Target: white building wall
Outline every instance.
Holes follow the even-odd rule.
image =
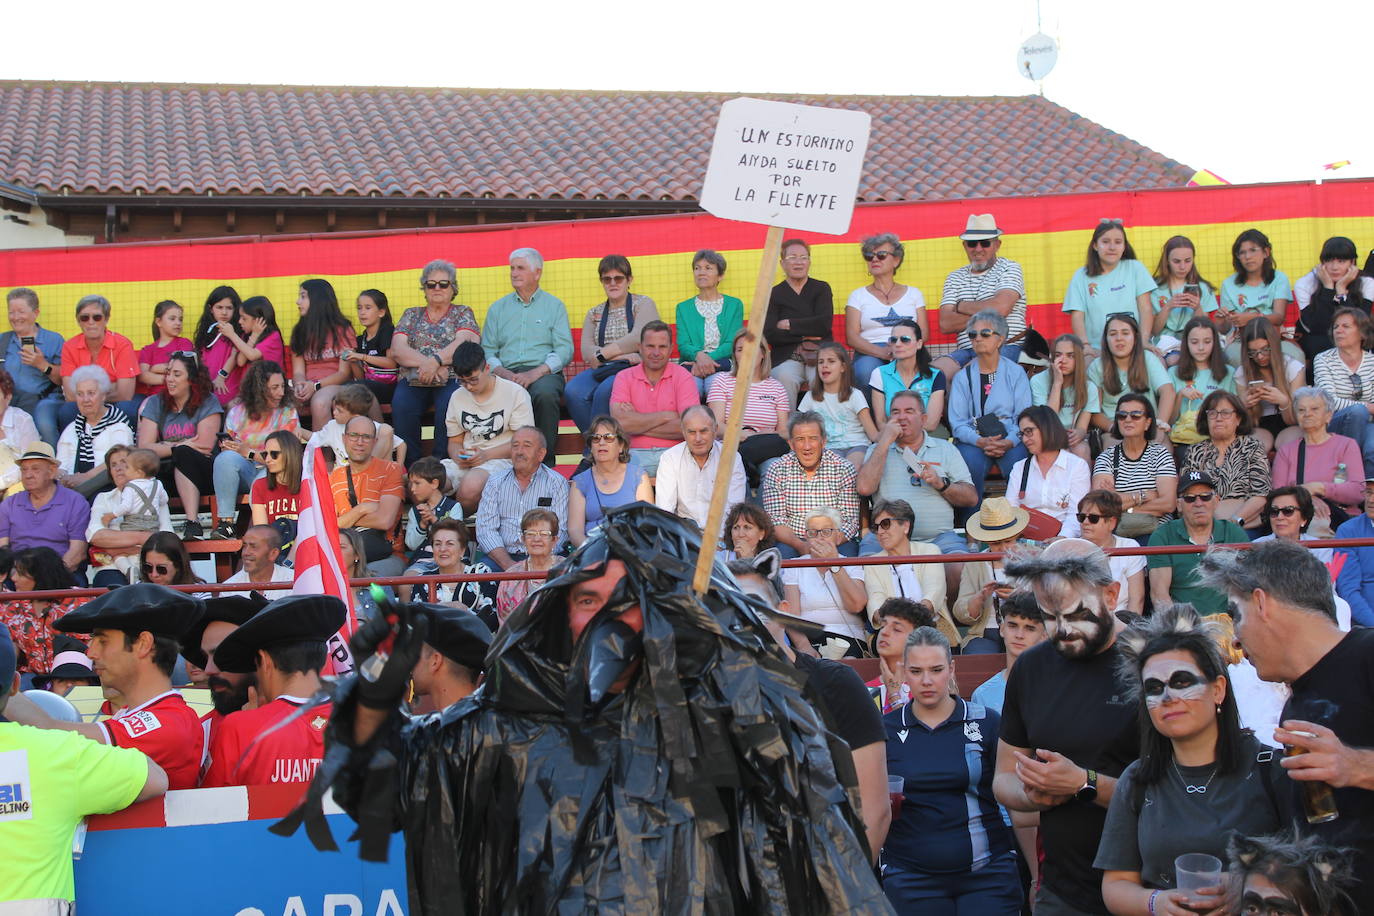
[[[0,249],[84,246],[94,244],[95,238],[91,235],[68,235],[58,228],[48,223],[44,212],[41,208],[35,207],[26,213],[0,209]]]

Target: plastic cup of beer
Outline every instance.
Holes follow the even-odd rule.
[[[904,777],[889,775],[887,779],[889,798],[891,808],[894,822],[899,816],[904,798]]]
[[[1332,787],[1324,781],[1302,780],[1300,781],[1305,816],[1308,824],[1318,824],[1330,822],[1338,818],[1339,814]],[[1285,745],[1285,756],[1292,757],[1307,753],[1307,749],[1296,745]],[[1294,730],[1293,734],[1309,738],[1316,738],[1314,733]]]
[[[1175,860],[1176,878],[1176,888],[1190,898],[1200,898],[1199,891],[1205,888],[1216,888],[1222,884],[1222,862],[1215,856],[1199,853],[1179,855]]]

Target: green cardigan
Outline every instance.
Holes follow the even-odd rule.
[[[692,362],[704,345],[704,319],[696,309],[694,297],[678,304],[676,308],[676,322],[680,360],[685,363]],[[743,325],[743,302],[739,299],[725,294],[722,309],[716,320],[720,331],[720,345],[708,354],[717,362],[731,358],[734,335]]]

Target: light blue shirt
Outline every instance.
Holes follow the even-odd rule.
[[[526,369],[543,363],[554,373],[559,373],[572,360],[573,344],[567,310],[563,302],[541,288],[536,290],[529,302],[525,302],[514,291],[493,302],[488,311],[482,333],[482,344],[490,366]]]
[[[13,332],[4,355],[4,368],[13,378],[16,396],[15,404],[30,413],[40,395],[60,391],[60,376],[59,369],[64,338],[55,332],[36,325],[34,333],[35,346],[53,367],[51,381],[36,369],[23,363],[20,358],[21,336]],[[59,387],[53,390],[52,384]]]
[[[1275,302],[1279,300],[1292,300],[1293,296],[1289,278],[1281,271],[1276,271],[1274,278],[1270,283],[1256,286],[1240,285],[1234,273],[1223,281],[1221,291],[1221,305],[1231,311],[1253,310],[1265,316],[1272,314]]]
[[[1015,362],[1002,356],[997,366],[996,377],[985,399],[981,391],[981,375],[976,357],[957,373],[950,384],[948,419],[954,440],[972,445],[981,437],[976,429],[977,418],[983,415],[995,415],[1001,419],[1007,430],[1007,439],[1016,442],[1016,419],[1020,412],[1032,404],[1030,386],[1024,370]]]
[[[1102,413],[1110,418],[1114,417],[1118,400],[1132,389],[1129,383],[1113,361],[1112,370],[1121,380],[1120,391],[1113,395],[1106,391],[1103,385],[1103,360],[1110,359],[1110,355],[1105,354],[1090,365],[1087,373],[1088,385],[1087,410],[1091,413]],[[1144,354],[1148,377],[1148,389],[1137,393],[1144,395],[1158,412],[1158,392],[1163,386],[1172,384],[1169,375],[1162,362],[1155,354],[1147,350]]]
[[[1192,308],[1172,308],[1162,333],[1151,337],[1156,343],[1162,335],[1171,335],[1179,339],[1186,350],[1186,341],[1182,341],[1182,330],[1195,314]],[[1182,284],[1175,289],[1168,282],[1155,288],[1151,295],[1152,314],[1157,315],[1167,304],[1174,295],[1182,291]],[[1216,295],[1206,283],[1200,283],[1199,297],[1202,309],[1206,314],[1216,311],[1218,307]]]
[[[1128,259],[1119,262],[1112,271],[1090,278],[1085,267],[1080,267],[1071,278],[1062,307],[1062,312],[1084,312],[1086,343],[1089,347],[1100,347],[1107,318],[1114,314],[1127,314],[1140,321],[1140,311],[1137,305],[1137,297],[1153,291],[1156,287],[1154,279],[1138,260]]]

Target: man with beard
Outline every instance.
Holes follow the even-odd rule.
[[[492,639],[492,633],[485,623],[470,610],[444,605],[424,604],[419,606],[427,618],[428,632],[417,662],[412,672],[414,693],[417,698],[429,698],[432,709],[442,710],[473,693],[484,668],[484,660]]]
[[[852,760],[832,750],[832,738],[805,699],[798,671],[778,653],[756,610],[718,563],[708,592],[699,596],[689,587],[702,537],[694,524],[640,502],[615,509],[552,579],[511,613],[492,644],[484,688],[441,712],[411,720],[399,706],[426,633],[425,617],[411,605],[389,605],[354,636],[359,676],[342,681],[325,760],[302,806],[272,831],[289,835],[302,821],[318,847],[333,847],[321,805],[327,791],[358,821],[362,857],[384,859],[391,829],[404,829],[412,914],[527,912],[812,914],[891,913],[867,859]]]
[[[965,230],[959,237],[969,263],[948,274],[943,288],[938,321],[940,332],[957,335],[957,349],[935,360],[933,365],[950,378],[974,357],[967,329],[968,319],[984,309],[993,309],[1007,319],[1009,339],[1014,339],[1026,330],[1026,301],[1022,268],[1018,263],[999,256],[1002,232],[992,214],[969,215]],[[1001,353],[1014,362],[1020,356],[1021,346],[1004,342]]]
[[[1105,554],[1092,543],[1076,538],[1057,541],[1035,558],[1007,562],[1005,573],[1031,587],[1043,612],[1047,641],[1025,651],[1008,674],[994,788],[998,801],[1013,811],[1039,812],[1045,860],[1035,906],[1037,916],[1070,916],[1108,913],[1101,895],[1102,872],[1092,868],[1117,776],[1139,755],[1139,735],[1135,705],[1117,682],[1118,650],[1115,637],[1124,627],[1113,615],[1118,589]]]
[[[224,638],[216,649],[215,664],[224,671],[239,674],[254,673],[262,705],[234,713],[223,721],[212,744],[202,787],[309,782],[323,755],[324,731],[332,708],[327,703],[301,711],[321,690],[320,672],[326,662],[326,643],[344,624],[348,608],[336,597],[324,595],[294,595],[272,602]]]
[[[54,622],[54,628],[63,632],[92,634],[87,652],[106,695],[117,694],[126,705],[107,720],[96,723],[71,723],[52,718],[21,694],[12,698],[5,715],[12,721],[37,727],[77,731],[97,742],[138,749],[163,767],[171,789],[195,788],[204,751],[204,732],[198,717],[170,682],[182,639],[204,613],[203,603],[190,595],[153,583],[138,583],[109,591]]]
[[[227,674],[216,665],[215,652],[222,641],[261,609],[268,602],[259,593],[252,593],[251,597],[234,595],[211,598],[204,601],[206,612],[200,623],[188,633],[182,654],[189,664],[203,670],[214,708],[201,717],[207,749],[212,746],[220,724],[225,717],[244,708],[256,683],[254,674]]]

